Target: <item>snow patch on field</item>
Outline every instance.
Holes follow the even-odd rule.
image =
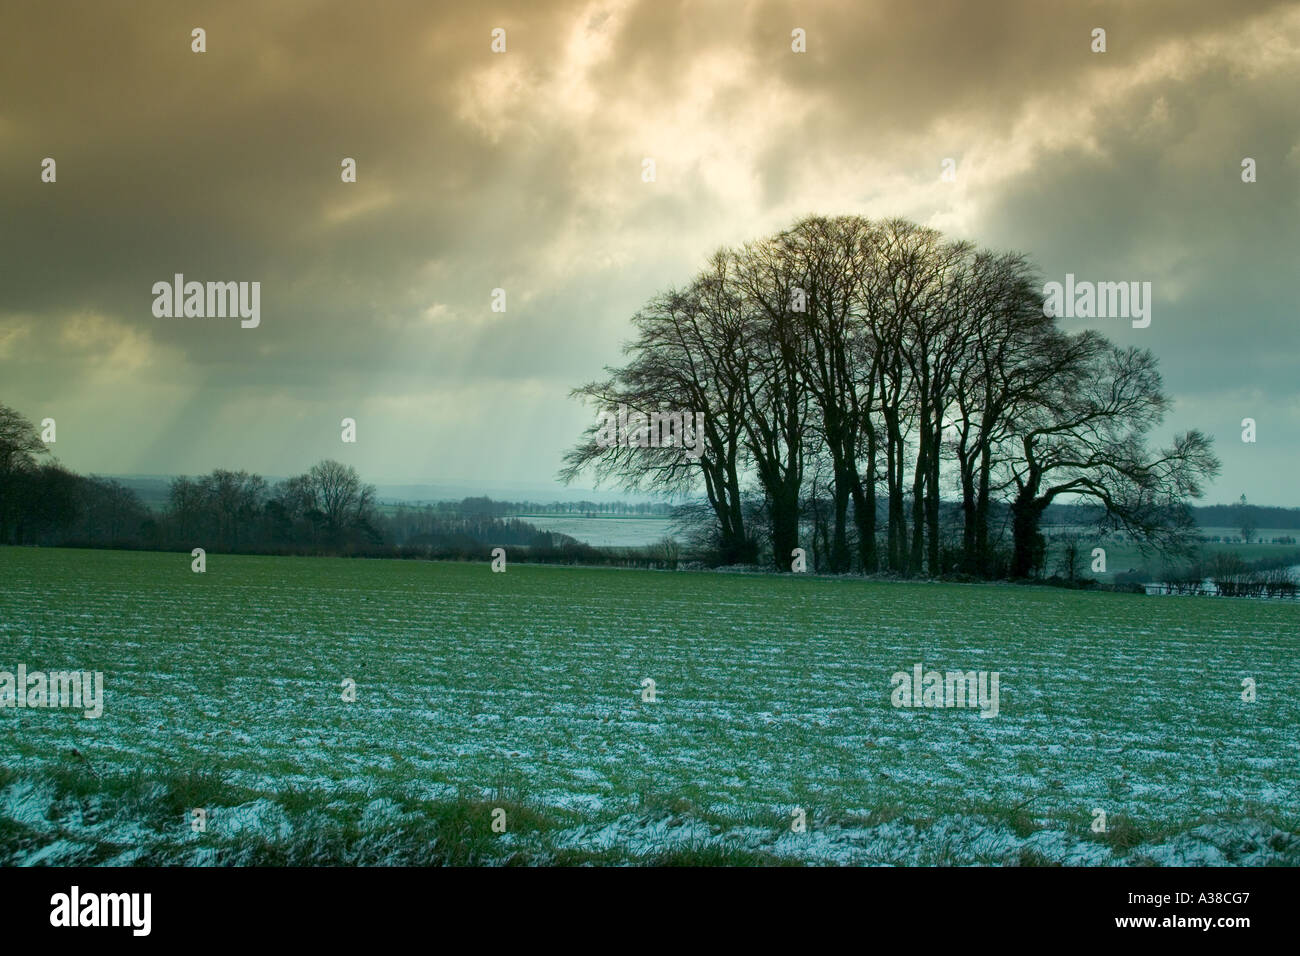
[[[520,830],[502,834],[497,843],[503,858],[517,849],[527,849],[537,861],[568,851],[612,853],[633,863],[675,853],[708,854],[736,852],[809,865],[1006,865],[1011,864],[1210,866],[1295,864],[1300,861],[1300,838],[1257,821],[1211,823],[1122,852],[1099,840],[1058,829],[1043,829],[1021,837],[998,823],[958,813],[922,824],[896,819],[870,825],[841,825],[810,820],[806,832],[637,811],[599,822],[538,831]],[[209,808],[207,834],[186,833],[178,849],[175,833],[151,829],[136,820],[102,816],[95,797],[74,812],[53,798],[53,789],[22,782],[0,790],[0,821],[21,825],[38,845],[30,849],[9,848],[0,861],[12,865],[69,865],[94,861],[116,866],[151,861],[152,851],[166,852],[170,862],[201,866],[215,861],[220,849],[265,843],[271,847],[310,835],[319,818],[292,817],[270,798],[260,798],[237,806]],[[372,834],[370,864],[406,864],[410,848],[395,844],[389,835],[422,818],[391,798],[376,798],[363,805],[357,824],[361,832]],[[321,811],[346,813],[351,805],[340,800]],[[321,857],[321,864],[339,862]]]
[[[292,833],[292,827],[283,809],[271,801],[263,798],[243,805],[230,808],[219,808],[209,813],[208,828],[223,836],[235,836],[243,834],[251,834],[271,841],[287,839]]]
[[[656,818],[630,813],[604,825],[583,825],[560,832],[550,842],[556,849],[625,850],[635,858],[675,851],[743,850],[807,864],[828,865],[1005,865],[1010,864],[1215,866],[1276,864],[1300,860],[1300,839],[1262,823],[1208,824],[1163,842],[1141,845],[1140,850],[1121,853],[1101,842],[1058,830],[1042,830],[1021,838],[1006,828],[958,815],[921,826],[895,820],[871,826],[818,826],[801,833],[750,826],[729,827],[678,817]]]
[[[217,860],[227,846],[311,842],[312,827],[360,828],[366,853],[401,853],[383,843],[388,827],[414,832],[429,805],[506,793],[535,806],[557,828],[533,834],[512,830],[502,848],[603,847],[646,853],[657,847],[719,846],[816,863],[1023,862],[1196,864],[1295,861],[1300,709],[1300,608],[1275,602],[1234,603],[975,586],[896,584],[763,575],[681,575],[515,566],[502,576],[470,564],[228,557],[198,576],[170,555],[2,548],[0,552],[0,663],[104,670],[108,705],[101,720],[53,710],[0,710],[0,857],[14,862],[129,862],[173,854],[195,862]],[[929,667],[1000,671],[1001,712],[989,721],[970,710],[906,710],[890,706],[890,675],[917,662]],[[209,808],[209,833],[192,835],[176,800],[187,773],[217,767],[229,805]],[[181,787],[134,794],[121,809],[104,809],[99,780],[135,771]],[[1130,824],[1130,836],[1089,834],[1094,807]],[[794,807],[808,809],[809,832],[788,832]],[[1241,700],[1241,679],[1258,680],[1258,699]],[[341,700],[343,678],[357,680],[357,700]],[[656,680],[657,701],[640,700],[645,677]]]

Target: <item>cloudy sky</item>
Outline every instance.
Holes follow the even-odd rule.
[[[34,419],[57,419],[57,457],[75,470],[107,474],[201,473],[222,465],[287,476],[326,456],[349,461],[374,483],[506,480],[546,487],[590,414],[567,393],[619,359],[632,312],[654,291],[687,280],[714,248],[767,234],[808,213],[905,216],[987,246],[1027,251],[1048,277],[1153,282],[1151,327],[1094,319],[1113,339],[1154,349],[1175,402],[1169,430],[1199,427],[1216,436],[1224,474],[1207,499],[1300,505],[1300,332],[1296,288],[1300,247],[1300,4],[1217,0],[777,3],[572,2],[169,3],[13,3],[6,12],[0,87],[0,400]],[[152,286],[178,273],[189,279],[261,282],[261,323],[154,317]],[[340,443],[341,418],[357,419],[358,443]],[[342,158],[357,160],[357,183],[341,182]],[[1257,419],[1257,443],[1240,441],[1244,417]],[[1242,158],[1256,160],[1258,182],[1242,183]],[[806,30],[807,53],[791,52],[792,29]],[[41,182],[43,158],[56,159],[57,182]],[[206,53],[191,52],[193,28],[206,29]],[[1106,53],[1091,52],[1093,28],[1106,29]],[[492,29],[506,29],[506,53],[492,53]],[[506,289],[506,312],[492,312],[492,289]],[[955,160],[956,182],[941,180],[943,159]],[[656,181],[642,182],[644,158],[655,160]]]

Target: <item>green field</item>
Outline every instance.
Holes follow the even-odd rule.
[[[1140,596],[1013,586],[872,582],[858,579],[522,566],[493,574],[487,564],[208,555],[206,574],[191,573],[189,554],[0,548],[0,671],[102,670],[107,696],[102,718],[56,709],[0,708],[0,863],[575,863],[590,862],[1007,863],[1300,863],[1300,606],[1295,602]],[[988,720],[975,709],[891,707],[891,675],[922,662],[926,668],[998,671],[1001,711]],[[206,831],[191,830],[192,809],[206,810]],[[657,700],[642,702],[642,679],[655,680]],[[1242,679],[1256,681],[1258,699],[1242,701]],[[1095,808],[1106,811],[1107,831],[1092,832]],[[356,702],[343,701],[342,681],[356,680]],[[493,809],[505,810],[505,833],[492,831]],[[806,832],[791,830],[796,807],[806,812]]]
[[[1170,561],[1151,551],[1144,553],[1129,536],[1113,536],[1102,538],[1092,531],[1084,530],[1079,537],[1080,560],[1079,573],[1085,578],[1094,578],[1103,583],[1112,582],[1117,575],[1131,570],[1148,573],[1147,582],[1160,580],[1171,564],[1176,568],[1182,568],[1194,559],[1203,562],[1213,560],[1216,555],[1230,554],[1246,562],[1256,562],[1264,559],[1291,558],[1300,552],[1300,544],[1273,544],[1272,538],[1300,537],[1295,529],[1264,529],[1257,532],[1251,543],[1206,540],[1197,545],[1194,557],[1177,558]],[[1047,574],[1064,574],[1061,541],[1051,541],[1044,569]],[[1200,534],[1206,537],[1234,538],[1240,536],[1240,530],[1226,528],[1201,528]],[[1106,570],[1103,574],[1091,572],[1092,552],[1097,546],[1105,550]]]

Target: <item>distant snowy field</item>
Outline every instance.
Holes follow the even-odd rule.
[[[1300,864],[1300,608],[1293,602],[1142,597],[1002,586],[914,584],[824,578],[511,566],[501,575],[480,564],[207,555],[207,573],[191,573],[189,555],[0,548],[0,670],[102,670],[107,698],[101,719],[56,709],[0,709],[0,863],[792,862],[829,863]],[[889,678],[919,662],[927,669],[1000,672],[1000,714],[983,720],[976,709],[895,709]],[[1257,700],[1242,701],[1242,679],[1255,680]],[[1108,831],[1092,832],[1095,809],[1106,811]],[[505,833],[492,830],[493,809],[505,810]],[[656,701],[642,702],[644,678],[655,681]],[[342,700],[344,679],[356,681],[356,702]],[[194,832],[193,809],[205,810],[205,830]],[[790,828],[802,808],[807,831]]]
[[[562,533],[595,547],[639,547],[654,544],[668,537],[676,537],[672,518],[593,517],[566,515],[520,515],[520,519],[544,531]]]

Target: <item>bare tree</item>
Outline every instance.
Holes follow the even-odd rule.
[[[325,460],[312,467],[307,476],[313,503],[323,515],[327,532],[333,540],[338,541],[349,531],[366,526],[374,501],[374,487],[362,482],[354,468],[334,460]]]
[[[731,279],[732,257],[723,250],[688,288],[658,295],[632,319],[639,335],[623,349],[631,358],[626,366],[606,369],[609,378],[577,388],[573,394],[600,411],[615,411],[622,406],[646,414],[667,408],[704,413],[702,454],[695,461],[679,448],[643,448],[597,440],[601,425],[592,423],[574,449],[567,453],[560,476],[567,484],[589,469],[601,480],[615,480],[625,491],[653,490],[671,497],[703,491],[718,527],[717,544],[722,563],[750,563],[755,559],[753,538],[747,530],[742,495],[742,475],[745,467],[744,424],[748,352],[742,345],[746,320]]]
[[[1016,437],[1022,457],[1011,466],[1016,492],[1012,505],[1014,554],[1012,571],[1015,576],[1027,576],[1042,563],[1043,541],[1038,529],[1042,513],[1061,494],[1095,500],[1106,508],[1106,521],[1129,532],[1141,544],[1172,552],[1187,547],[1193,525],[1183,501],[1202,495],[1202,482],[1217,473],[1220,464],[1211,452],[1211,440],[1196,430],[1176,437],[1170,448],[1148,455],[1144,436],[1162,421],[1168,404],[1154,358],[1148,350],[1115,348],[1094,333],[1084,333],[1073,341],[1088,346],[1078,360],[1059,365],[1042,407],[1025,417],[1026,428]]]
[[[205,508],[211,519],[217,539],[224,548],[238,549],[241,543],[241,531],[247,537],[266,497],[266,482],[262,477],[243,471],[235,472],[218,468],[198,482]]]
[[[588,468],[627,487],[689,496],[703,489],[725,560],[753,553],[762,528],[776,568],[786,570],[807,516],[813,516],[814,561],[840,573],[854,564],[847,516],[852,510],[861,569],[940,574],[957,566],[986,575],[1005,568],[993,550],[1007,530],[990,528],[995,509],[1005,502],[1010,519],[1014,573],[1024,575],[1041,565],[1040,516],[1056,497],[1092,499],[1104,505],[1106,523],[1132,531],[1145,545],[1185,547],[1190,525],[1184,502],[1217,467],[1206,436],[1191,431],[1160,452],[1147,452],[1145,440],[1167,406],[1151,354],[1115,348],[1095,331],[1067,336],[1044,314],[1035,270],[1022,254],[985,252],[909,221],[812,216],[773,236],[717,253],[688,287],[658,296],[634,319],[639,336],[627,346],[628,363],[574,393],[607,409],[622,405],[645,412],[670,404],[707,410],[705,454],[696,462],[664,450],[601,444],[594,424],[566,458],[565,480]],[[880,484],[888,498],[885,553],[877,555],[876,500]],[[942,501],[945,480],[960,491],[960,521],[945,524]],[[745,488],[761,492],[761,521],[752,519]]]
[[[962,278],[958,307],[964,315],[965,354],[959,358],[954,372],[952,401],[948,409],[954,435],[949,446],[957,466],[963,514],[963,569],[970,574],[987,574],[990,570],[990,507],[994,495],[1005,489],[994,478],[995,470],[1021,410],[1035,403],[1038,392],[1055,372],[1049,359],[1061,353],[1053,344],[1058,335],[1051,320],[1043,315],[1037,277],[1030,263],[1020,254],[979,252]]]
[[[1250,544],[1257,530],[1257,526],[1247,501],[1245,494],[1240,497],[1238,512],[1238,519],[1239,529],[1244,542]]]
[[[1074,583],[1081,573],[1082,557],[1082,545],[1080,535],[1076,532],[1068,532],[1061,536],[1061,548],[1059,560],[1059,574],[1069,582]]]
[[[0,403],[0,544],[8,543],[11,523],[17,516],[19,505],[19,487],[21,477],[36,467],[38,456],[48,453],[48,449],[34,425],[14,409]]]
[[[199,482],[183,476],[172,480],[169,490],[168,508],[177,534],[182,541],[195,540],[204,533],[203,523],[204,517],[204,494]]]
[[[801,374],[819,412],[818,444],[830,454],[832,516],[827,569],[837,574],[852,569],[846,517],[852,500],[859,536],[859,558],[864,569],[875,570],[874,441],[864,441],[875,391],[874,344],[861,309],[872,241],[872,223],[860,217],[809,217],[774,239],[772,255],[784,258],[795,282],[797,301],[793,316],[799,330]],[[865,442],[869,462],[865,483],[857,460]]]
[[[777,242],[748,243],[736,256],[735,275],[745,314],[741,347],[749,358],[748,375],[741,379],[747,451],[765,498],[774,567],[779,571],[789,571],[792,552],[799,546],[800,493],[802,489],[806,432],[810,403],[802,368],[802,323],[793,307],[800,278]]]

